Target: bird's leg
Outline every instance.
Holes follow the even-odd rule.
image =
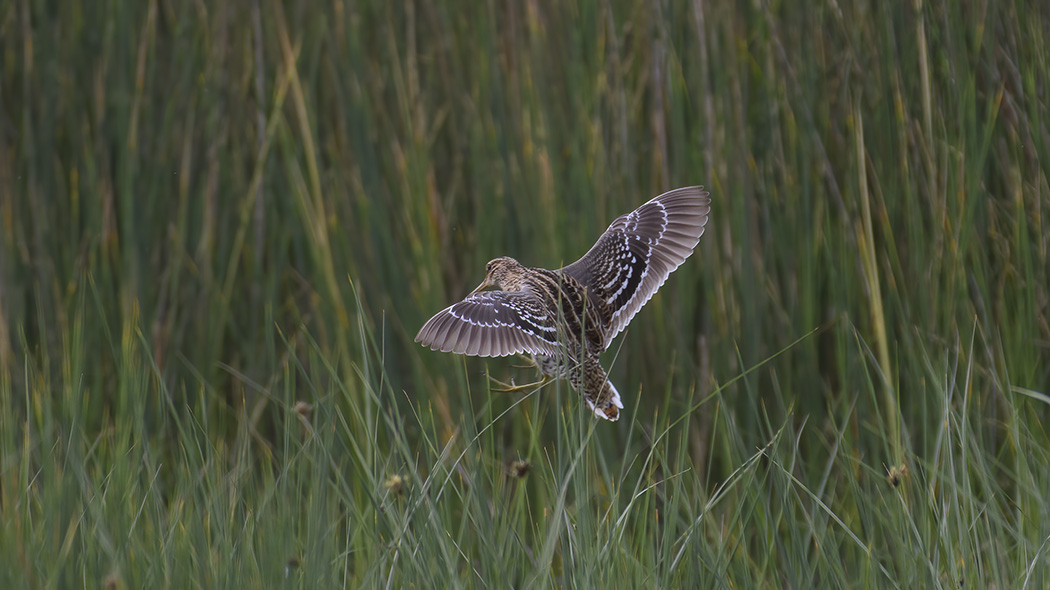
[[[523,354],[516,355],[524,362],[528,364],[522,365],[511,365],[512,367],[522,369],[529,369],[533,368],[540,369],[539,365],[535,359],[531,356],[527,356]]]
[[[517,392],[539,387],[547,383],[553,379],[545,375],[541,379],[541,380],[531,383],[520,385],[514,384],[512,379],[511,385],[498,380],[490,376],[488,378],[490,382],[500,386],[496,388],[491,388],[491,391],[504,392]]]
[[[490,382],[497,384],[499,388],[493,388],[492,391],[509,392],[514,392],[537,388],[546,384],[555,379],[544,371],[542,363],[545,357],[538,358],[534,355],[526,356],[521,354],[517,355],[528,365],[511,365],[516,368],[527,369],[533,368],[538,370],[541,374],[541,380],[522,385],[515,385],[512,379],[510,385],[488,376]]]

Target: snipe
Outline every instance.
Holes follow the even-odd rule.
[[[599,356],[673,272],[692,254],[708,220],[711,202],[702,186],[678,188],[656,197],[634,211],[616,219],[581,259],[560,269],[527,268],[510,257],[497,258],[487,263],[485,280],[463,300],[439,312],[424,325],[414,340],[432,349],[476,356],[504,356],[529,352],[543,375],[568,379],[598,417],[617,421],[623,402],[600,363]],[[493,286],[499,290],[482,291]]]

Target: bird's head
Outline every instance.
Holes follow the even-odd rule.
[[[488,262],[486,266],[486,275],[484,281],[470,293],[475,293],[489,287],[495,287],[505,291],[515,291],[523,288],[523,279],[525,275],[525,268],[515,259],[508,257],[499,257]]]

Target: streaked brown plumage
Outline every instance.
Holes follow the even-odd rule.
[[[599,356],[673,272],[694,251],[708,219],[711,201],[702,186],[678,188],[656,197],[630,213],[617,218],[581,259],[558,270],[525,267],[508,256],[489,261],[485,279],[469,296],[435,315],[423,326],[415,340],[434,350],[480,356],[502,356],[530,352],[544,375],[568,379],[598,417],[616,421],[623,403],[600,363]],[[493,286],[499,290],[482,291]]]

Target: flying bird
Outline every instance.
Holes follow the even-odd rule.
[[[618,217],[581,259],[560,269],[528,268],[511,257],[500,257],[487,262],[485,280],[464,299],[435,314],[421,329],[414,340],[434,350],[486,357],[529,353],[542,375],[567,380],[598,417],[616,421],[623,406],[620,394],[609,380],[599,356],[668,278],[692,253],[704,231],[710,213],[710,194],[701,186],[678,188],[657,196],[630,213]]]

